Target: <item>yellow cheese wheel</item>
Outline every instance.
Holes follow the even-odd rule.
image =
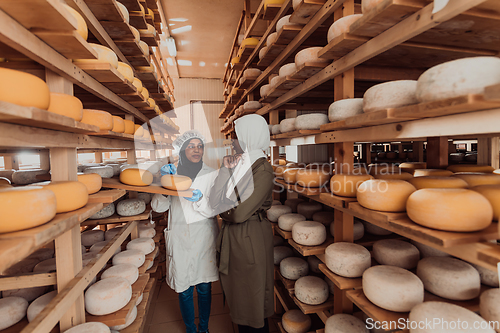
[[[146,170],[135,168],[124,169],[120,174],[120,181],[125,184],[135,186],[146,186],[150,185],[153,181],[153,177],[152,173]]]
[[[86,186],[88,194],[92,194],[97,192],[101,189],[102,185],[102,177],[98,174],[92,173],[90,174],[82,174],[77,176],[79,182],[83,183]]]
[[[380,179],[391,180],[391,179],[396,180],[405,180],[405,181],[413,178],[413,177],[410,173],[404,172],[395,172],[393,173],[386,173],[374,174],[374,176],[376,179]]]
[[[124,133],[133,135],[135,131],[135,126],[134,122],[130,120],[124,119],[125,128],[125,132]]]
[[[134,67],[139,71],[148,72],[154,72],[154,68],[153,65],[148,65],[150,66],[138,66]]]
[[[118,116],[112,116],[113,120],[113,126],[112,131],[115,132],[120,133],[124,133],[125,129],[125,124],[124,119]]]
[[[500,185],[500,175],[490,173],[490,174],[484,173],[486,174],[476,173],[458,173],[453,176],[464,180],[469,186],[470,187],[481,185]]]
[[[463,180],[459,178],[455,177],[425,176],[420,177],[415,177],[412,179],[408,180],[408,182],[415,186],[416,189],[429,188],[467,188],[468,184]]]
[[[166,188],[171,190],[182,191],[188,190],[190,187],[192,182],[190,178],[186,176],[176,175],[165,175],[161,177],[161,185]]]
[[[454,173],[448,170],[436,169],[416,169],[413,174],[414,177],[429,176],[434,176],[443,177],[452,176],[453,174]]]
[[[492,173],[494,170],[493,166],[486,165],[473,165],[461,164],[459,165],[454,165],[448,166],[447,170],[454,172],[454,173],[459,172],[473,172]]]
[[[11,181],[8,179],[4,177],[0,177],[0,185],[11,185]]]
[[[48,111],[54,113],[69,117],[74,119],[77,121],[81,121],[83,114],[83,105],[81,101],[77,98],[71,95],[59,93],[50,92],[50,102],[49,106]]]
[[[151,108],[155,108],[153,107],[156,106],[156,101],[155,103],[154,99],[150,98],[149,97],[147,101],[149,105]]]
[[[65,4],[62,4],[77,21],[77,33],[85,40],[87,40],[88,36],[88,28],[86,23],[84,19],[81,14],[71,7]]]
[[[23,187],[8,187],[0,188],[0,210],[3,214],[0,214],[0,233],[11,232],[36,227],[49,221],[56,215],[56,197],[53,192],[40,186],[27,186]]]
[[[56,181],[42,186],[48,189],[55,193],[57,206],[56,211],[58,213],[63,213],[75,210],[80,208],[86,205],[88,201],[88,194],[87,187],[82,182],[76,181]]]
[[[366,181],[374,178],[370,175],[366,175],[342,174],[337,174],[332,177],[330,181],[330,189],[332,194],[347,197],[356,197],[356,194],[358,186],[365,181]]]
[[[139,46],[146,57],[149,57],[150,52],[149,51],[149,46],[143,41],[139,41]]]
[[[301,168],[287,168],[283,173],[283,179],[288,183],[296,183],[296,176],[298,171],[303,169]]]
[[[435,229],[448,231],[467,232],[471,232],[481,230],[487,227],[491,224],[493,217],[493,208],[487,199],[477,192],[466,189],[444,189],[428,188],[416,191],[408,198],[407,205],[407,213],[410,219],[418,224]]]
[[[482,195],[489,201],[492,206],[493,210],[493,219],[499,222],[500,216],[500,185],[478,185],[480,186],[475,186],[470,189],[477,192]]]
[[[366,208],[379,211],[394,212],[403,212],[406,208],[406,202],[408,198],[416,189],[413,185],[408,182],[401,180],[389,180],[373,179],[364,182],[358,187],[357,194],[357,198],[360,205]]]
[[[0,101],[2,101],[28,107],[34,107],[46,110],[48,109],[50,102],[50,92],[46,83],[39,78],[31,74],[4,68],[0,68]]]
[[[83,109],[83,116],[81,122],[84,123],[97,126],[99,127],[101,131],[107,131],[112,130],[113,126],[113,120],[112,116],[109,112],[97,110],[89,109]]]
[[[126,80],[130,81],[128,82],[133,82],[134,78],[134,73],[132,68],[127,64],[122,62],[118,62],[118,66],[117,68],[118,72],[122,74]]]
[[[285,166],[277,166],[274,171],[275,171],[275,177],[282,178],[283,178],[283,175],[284,171],[288,168]]]
[[[327,184],[331,176],[328,172],[325,172],[320,169],[300,169],[296,174],[296,184],[303,187],[314,188],[321,187]]]
[[[141,89],[141,93],[143,96],[144,100],[147,100],[149,97],[149,92],[147,88],[143,87],[142,91]]]
[[[144,134],[144,128],[141,126],[137,124],[135,124],[135,131],[134,135],[140,137],[142,137]]]
[[[116,69],[118,66],[118,59],[115,53],[110,49],[109,48],[102,45],[91,43],[88,44],[96,51],[98,55],[98,59],[77,59],[76,61],[84,63],[109,63],[110,65]]]
[[[495,174],[499,174],[500,176],[500,169],[497,169],[492,172]]]
[[[139,93],[140,93],[144,90],[143,89],[142,81],[137,78],[134,78],[132,84],[133,82],[133,84],[136,88]]]
[[[139,29],[140,34],[154,34],[155,31],[155,27],[150,24],[147,24],[147,29]]]
[[[140,40],[140,34],[139,30],[132,26],[128,26],[130,27],[132,32],[134,36],[134,40],[138,43]]]
[[[152,16],[154,22],[154,12],[149,8],[147,8],[148,15]]]
[[[247,38],[243,40],[240,46],[243,47],[248,45],[253,46],[254,46],[258,45],[259,41],[257,38],[256,38],[250,37],[252,38]]]
[[[240,59],[240,57],[233,57],[231,60],[231,64],[234,65],[238,63],[239,63]]]
[[[425,162],[404,162],[399,165],[399,167],[403,172],[407,172],[411,174],[413,174],[416,169],[426,169],[427,165]]]

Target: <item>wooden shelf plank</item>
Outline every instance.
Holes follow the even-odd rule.
[[[294,294],[293,299],[295,303],[304,314],[309,314],[318,313],[331,310],[333,309],[333,295],[330,295],[328,299],[323,303],[318,305],[312,305],[306,304],[297,299],[295,295]]]
[[[88,202],[91,203],[112,203],[126,194],[126,191],[122,189],[114,189],[112,190],[102,190],[96,193],[89,195],[89,199]]]
[[[297,306],[291,298],[289,294],[280,281],[274,284],[274,292],[280,302],[285,310],[286,311],[297,308]]]
[[[141,48],[140,47],[138,42],[133,39],[124,39],[120,40],[115,40],[115,43],[117,46],[127,59],[132,56],[144,56],[144,54]]]
[[[160,186],[159,184],[152,184],[148,186],[134,186],[128,185],[121,183],[118,179],[114,178],[103,179],[103,187],[111,188],[124,189],[130,191],[144,192],[151,193],[157,193],[167,195],[179,196],[188,197],[192,196],[192,190],[182,191],[177,191],[169,190]]]
[[[141,93],[137,92],[136,93],[128,94],[118,94],[119,97],[128,102],[144,102],[144,97]]]
[[[279,79],[275,86],[275,89],[282,90],[288,90],[292,89],[301,84],[304,80],[302,79],[294,79],[289,76],[287,76]]]
[[[136,333],[143,332],[146,321],[148,311],[152,300],[155,293],[150,290],[154,290],[156,283],[156,278],[150,278],[150,282],[148,282],[149,289],[150,291],[144,291],[143,295],[143,299],[137,308],[138,313],[135,321],[128,327],[120,331],[122,333]]]
[[[496,267],[498,263],[499,261],[500,263],[500,247],[496,244],[488,243],[484,243],[482,244],[486,247],[483,249],[479,249],[477,252],[478,259],[483,262],[485,262]]]
[[[285,287],[290,295],[291,296],[295,295],[294,294],[294,289],[295,281],[293,280],[288,279],[282,276],[282,275],[279,269],[278,268],[277,273],[278,277]]]
[[[276,58],[278,56],[279,56],[286,47],[286,45],[280,45],[275,42],[269,46],[266,52],[261,59],[257,62],[257,67],[261,68],[265,68],[269,66]]]
[[[256,45],[246,45],[241,49],[240,49],[238,53],[240,58],[239,62],[241,63],[245,63],[248,59],[249,57],[254,51],[256,47]]]
[[[74,63],[83,70],[98,81],[101,82],[105,82],[122,83],[126,80],[121,73],[118,72],[116,68],[114,68],[111,64],[102,62],[103,63],[88,63],[76,61]]]
[[[330,207],[339,208],[347,208],[347,207],[350,202],[356,202],[357,200],[356,198],[344,197],[338,196],[331,193],[323,193],[319,194],[320,197],[323,202],[328,202]]]
[[[298,70],[290,76],[290,78],[295,79],[300,79],[305,80],[313,76],[321,71],[330,64],[322,64],[306,63],[296,69]]]
[[[293,247],[303,256],[309,256],[313,255],[324,254],[325,253],[325,249],[334,242],[333,238],[331,237],[327,237],[326,241],[320,245],[316,246],[309,246],[301,245],[297,243],[292,239],[288,239],[289,244]]]
[[[139,54],[141,55],[131,56],[132,55],[125,56],[126,58],[133,67],[142,66],[149,66],[151,65],[148,59],[144,54]]]
[[[94,133],[87,133],[88,135],[97,136],[114,139],[120,139],[130,141],[135,141],[135,139],[134,135],[123,133],[119,133],[111,131],[100,131],[102,132]]]
[[[53,31],[41,29],[32,29],[31,31],[39,38],[55,50],[64,56],[69,59],[97,59],[97,52],[75,31]]]
[[[284,238],[285,240],[292,239],[292,233],[291,231],[287,231],[283,230],[277,226],[276,227],[274,230],[277,231],[275,232]]]
[[[144,84],[148,89],[149,91],[151,88],[151,86],[146,86],[148,80],[154,82],[154,86],[157,87],[158,87],[158,78],[156,73],[151,71],[144,71],[136,70],[136,74],[137,76]],[[150,90],[153,91],[158,91],[156,90]]]
[[[280,10],[281,8],[281,4],[267,4],[266,9],[265,7],[262,19],[267,21],[272,20],[274,19]]]
[[[325,0],[303,0],[294,10],[290,19],[290,23],[306,24],[310,21],[315,14],[319,11],[326,2]]]
[[[85,221],[80,225],[84,226],[91,225],[89,226],[102,225],[118,223],[123,223],[131,221],[135,221],[148,220],[151,209],[147,207],[146,211],[140,214],[132,216],[122,216],[115,214],[107,218],[103,219],[90,219]]]
[[[299,34],[303,27],[304,26],[292,25],[286,25],[278,32],[277,36],[276,43],[281,45],[285,45],[289,43]]]
[[[129,23],[137,29],[147,29],[147,24],[146,19],[144,14],[140,12],[134,12],[129,12]]]
[[[278,322],[278,326],[279,330],[280,333],[287,333],[285,329],[283,327],[281,322]]]
[[[131,26],[122,20],[121,22],[113,22],[108,20],[106,21],[100,21],[101,24],[110,37],[115,40],[116,39],[120,40],[125,39],[134,40],[134,35],[131,29]]]
[[[158,40],[159,38],[157,33],[155,29],[153,33],[147,33],[141,32],[140,37],[141,41],[143,41],[151,47],[158,47]]]
[[[240,85],[237,87],[240,89],[246,89],[258,78],[256,77],[252,77],[248,76],[250,77],[242,77],[241,82],[240,80]]]
[[[109,23],[106,21],[118,22],[120,23],[126,21],[122,14],[118,6],[115,1],[111,0],[85,0],[86,4],[93,13],[97,20],[101,21],[101,23],[104,27],[104,23]]]
[[[140,11],[141,9],[140,5],[138,0],[121,0],[123,1],[119,1],[126,6],[129,11]]]
[[[104,86],[116,94],[130,94],[137,93],[137,90],[135,86],[129,81],[125,79],[124,81],[120,82],[102,82],[103,87]]]
[[[329,279],[341,290],[358,289],[362,287],[362,279],[360,278],[348,278],[340,276],[336,274],[329,270],[327,266],[324,264],[319,264],[319,268],[325,275],[328,279]]]

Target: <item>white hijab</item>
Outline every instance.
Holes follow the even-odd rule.
[[[235,132],[240,145],[244,152],[238,164],[233,170],[233,175],[228,182],[227,193],[228,199],[234,193],[234,189],[238,183],[251,168],[254,162],[258,159],[267,157],[263,150],[267,149],[270,145],[270,135],[267,122],[265,120],[262,116],[255,114],[252,114],[241,117],[235,121]],[[250,186],[253,186],[253,182],[250,182]]]

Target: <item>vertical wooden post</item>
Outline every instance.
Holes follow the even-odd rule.
[[[95,163],[102,163],[103,161],[103,159],[102,152],[96,152],[94,153],[95,155]]]
[[[275,125],[279,124],[279,111],[277,110],[272,110],[269,114],[269,124],[271,125]],[[275,146],[271,148],[271,158],[272,164],[277,164],[279,159],[279,146]]]
[[[448,141],[447,137],[432,137],[427,139],[427,168],[432,169],[432,168],[437,169],[442,169],[448,167]]]
[[[40,169],[45,170],[50,170],[50,163],[49,150],[43,150],[39,152],[40,164]]]
[[[371,164],[371,144],[369,143],[363,143],[362,146],[363,153],[364,157],[364,160],[367,166],[370,164]]]
[[[421,141],[414,141],[413,144],[413,161],[419,162],[423,162],[424,161],[423,154],[423,142]]]
[[[490,138],[478,138],[478,148],[477,165],[490,165],[497,169],[499,168],[499,157],[500,141],[499,137],[494,137]]]
[[[136,154],[135,149],[129,149],[127,150],[126,151],[127,163],[130,164],[136,164]],[[134,116],[132,115],[128,115],[128,114],[124,116],[124,119],[134,121]]]
[[[13,154],[7,154],[9,155],[4,155],[4,166],[5,170],[19,170],[19,161],[17,156]]]

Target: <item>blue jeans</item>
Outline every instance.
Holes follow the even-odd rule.
[[[211,282],[207,283],[201,283],[196,286],[198,297],[199,323],[199,332],[207,332],[211,306]],[[196,333],[197,331],[195,323],[195,315],[193,297],[194,286],[190,286],[186,291],[179,293],[179,300],[181,312],[186,328],[186,333]]]

